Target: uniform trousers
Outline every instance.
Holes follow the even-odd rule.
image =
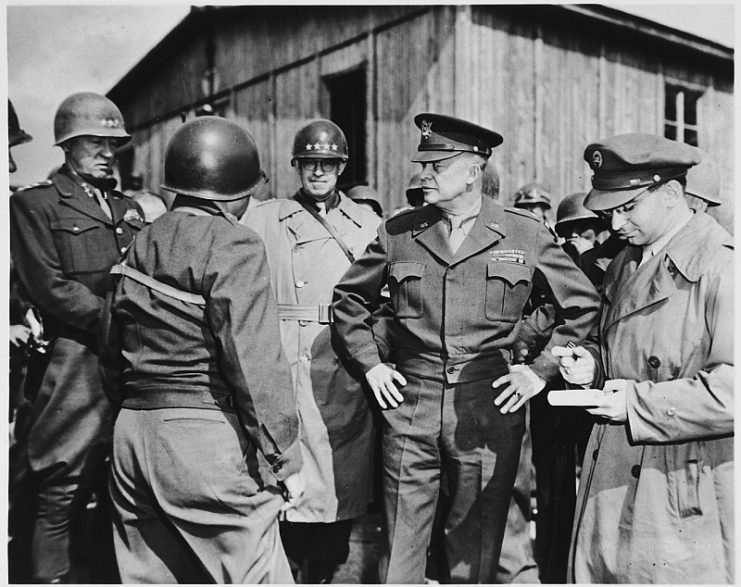
[[[389,560],[385,583],[423,583],[427,551],[430,541],[442,477],[444,473],[448,505],[444,525],[445,549],[451,582],[458,583],[495,582],[507,514],[518,465],[525,415],[523,410],[504,416],[493,403],[495,392],[490,385],[494,378],[449,385],[442,381],[423,378],[407,373],[400,367],[408,382],[403,389],[404,401],[399,407],[384,412],[383,449],[383,485],[388,533]]]
[[[121,409],[114,430],[114,457],[111,481],[111,493],[117,514],[114,518],[116,552],[122,583],[294,583],[280,539],[278,513],[284,501],[277,486],[263,484],[255,449],[245,435],[236,413],[212,409],[168,407],[148,410]]]

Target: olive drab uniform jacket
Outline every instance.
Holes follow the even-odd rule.
[[[143,215],[137,204],[114,190],[108,192],[108,202],[113,218],[108,217],[97,202],[85,192],[79,180],[63,166],[51,179],[19,191],[10,198],[10,229],[11,253],[19,280],[30,301],[38,310],[42,319],[46,338],[52,341],[47,353],[48,365],[28,367],[42,370],[38,388],[26,391],[35,399],[27,441],[30,465],[36,472],[65,462],[70,474],[80,474],[85,468],[90,453],[103,454],[112,429],[111,408],[103,392],[98,359],[97,329],[104,301],[109,271],[144,224]]]
[[[286,511],[286,520],[294,522],[331,522],[356,517],[366,512],[371,495],[373,421],[367,397],[356,374],[350,373],[338,357],[330,332],[328,313],[332,298],[332,289],[351,264],[348,258],[326,229],[292,197],[268,201],[248,210],[242,222],[257,232],[265,243],[272,284],[279,306],[281,339],[290,363],[295,385],[301,428],[301,442],[306,490],[296,507]],[[380,218],[340,193],[339,205],[329,210],[325,216],[355,257],[359,257],[375,235]]]
[[[558,362],[549,352],[550,347],[584,340],[597,318],[598,300],[596,292],[583,274],[563,251],[548,228],[529,213],[502,206],[484,197],[480,213],[467,238],[454,255],[449,250],[445,222],[438,207],[428,206],[392,217],[379,227],[378,236],[335,289],[335,322],[349,358],[364,373],[382,361],[368,317],[374,307],[382,303],[381,292],[388,283],[395,322],[397,369],[424,377],[444,377],[449,384],[498,376],[507,372],[524,307],[534,287],[549,292],[558,308],[559,321],[544,351],[534,359],[531,369],[547,381],[558,373]]]
[[[734,256],[731,236],[705,213],[697,213],[661,252],[638,268],[643,248],[626,245],[607,270],[600,325],[601,361],[605,379],[627,379],[627,422],[620,425],[604,424],[593,427],[581,475],[572,545],[570,580],[580,583],[734,583],[734,501],[733,276]]]

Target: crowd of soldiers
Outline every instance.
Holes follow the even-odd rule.
[[[384,541],[378,576],[387,583],[733,583],[733,238],[704,211],[719,204],[719,173],[707,152],[660,136],[630,132],[586,144],[583,157],[593,172],[591,191],[563,196],[551,228],[552,196],[540,183],[518,189],[513,208],[500,205],[498,176],[490,159],[506,138],[473,122],[430,112],[414,116],[421,139],[411,160],[422,167],[405,188],[408,205],[385,218],[377,195],[369,186],[337,187],[349,157],[346,136],[330,119],[310,120],[297,130],[289,157],[300,186],[292,197],[269,197],[258,147],[247,129],[222,117],[202,116],[186,121],[169,140],[164,157],[164,199],[145,190],[139,174],[128,178],[127,193],[116,191],[115,151],[131,138],[118,107],[107,97],[84,91],[65,98],[54,116],[55,141],[65,162],[45,180],[18,190],[10,197],[11,287],[11,431],[8,558],[10,582],[189,583],[329,583],[348,556],[352,524],[380,503]],[[9,146],[30,141],[9,101]],[[535,510],[535,549],[529,523]]]

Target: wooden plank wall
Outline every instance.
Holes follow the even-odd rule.
[[[378,190],[385,211],[405,204],[404,188],[419,166],[409,161],[420,138],[412,119],[418,112],[431,111],[464,117],[501,132],[506,140],[491,160],[501,177],[501,200],[508,205],[521,184],[538,180],[555,196],[554,208],[564,195],[589,189],[591,172],[581,156],[587,143],[621,132],[663,132],[664,83],[667,79],[684,80],[708,89],[700,103],[701,145],[717,156],[725,173],[727,194],[733,194],[733,80],[719,81],[696,64],[652,53],[649,44],[626,43],[620,35],[597,35],[582,27],[577,30],[552,23],[541,13],[503,5],[437,6],[420,12],[418,7],[314,7],[310,13],[293,7],[271,7],[260,10],[225,11],[215,25],[217,61],[222,89],[232,87],[229,115],[245,125],[255,136],[274,196],[289,196],[299,184],[289,162],[294,133],[309,119],[328,115],[328,99],[322,78],[360,66],[368,68],[367,175],[370,185]],[[199,38],[182,55],[174,56],[161,77],[145,82],[149,97],[136,97],[142,116],[155,116],[162,104],[174,100],[191,100],[202,75],[204,40]],[[178,124],[155,122],[149,138],[137,143],[136,162],[148,160],[152,179],[158,178],[165,144]],[[389,19],[406,16],[393,24]]]

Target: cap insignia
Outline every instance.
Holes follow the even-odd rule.
[[[432,121],[422,120],[421,123],[421,130],[423,138],[429,140],[431,136],[432,132]]]
[[[308,143],[307,142],[306,149],[307,151],[311,151],[313,146],[312,144]]]
[[[316,142],[318,143],[314,143],[314,148],[315,150],[319,150],[321,146],[320,143]]]
[[[597,170],[598,169],[602,167],[603,161],[602,155],[600,151],[594,151],[592,155],[592,163],[593,169]]]
[[[331,146],[331,150],[333,151],[337,151],[338,149],[338,145],[333,143]]]
[[[119,119],[113,118],[105,118],[100,120],[103,127],[110,128],[115,128],[119,127],[120,123]]]

